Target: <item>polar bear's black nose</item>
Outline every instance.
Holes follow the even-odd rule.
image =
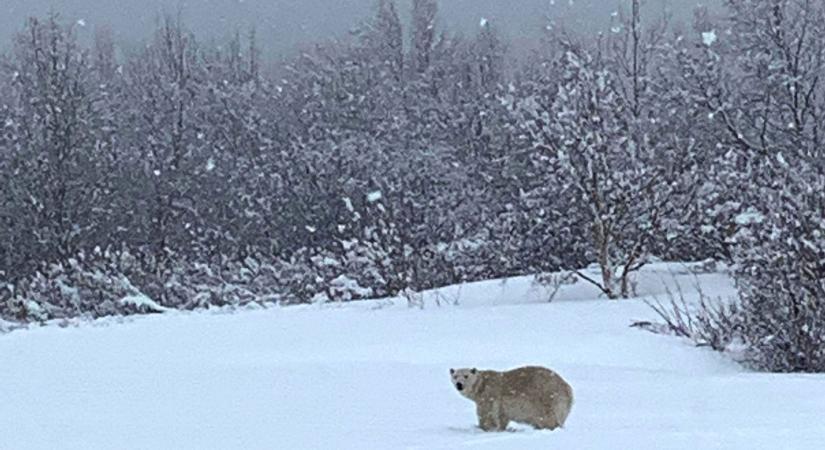
[[[458,382],[457,384],[456,382],[456,386],[457,390],[462,391],[464,386],[463,385],[462,383]]]

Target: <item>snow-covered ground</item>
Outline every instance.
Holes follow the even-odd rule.
[[[634,320],[655,318],[641,300],[608,302],[582,282],[564,288],[552,303],[546,303],[547,293],[525,277],[442,289],[437,307],[432,294],[426,298],[424,309],[411,309],[401,300],[221,313],[174,313],[119,321],[110,320],[66,328],[51,326],[0,335],[0,449],[398,449],[403,448],[580,449],[820,449],[825,441],[825,376],[749,374],[717,354],[672,337],[656,335],[627,326]],[[509,433],[483,433],[475,427],[474,405],[453,391],[447,369],[462,366],[505,369],[528,364],[547,365],[562,374],[574,388],[576,401],[565,429],[549,432],[513,426]],[[663,294],[663,284],[676,280],[689,292],[695,280],[678,265],[658,264],[642,272],[638,290],[644,295]],[[725,296],[733,292],[726,277],[713,274],[697,278],[707,294]]]

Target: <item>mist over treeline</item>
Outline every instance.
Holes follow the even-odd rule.
[[[163,15],[175,15],[180,12],[186,20],[187,27],[203,41],[224,40],[238,30],[245,32],[253,28],[258,31],[262,53],[270,57],[294,53],[297,47],[346,35],[358,20],[369,15],[377,0],[120,0],[4,0],[0,7],[0,49],[7,44],[6,40],[21,29],[27,17],[57,13],[65,23],[83,22],[86,27],[77,30],[79,39],[91,39],[97,28],[109,28],[112,32],[114,41],[120,46],[133,46],[142,43]],[[522,54],[522,47],[532,47],[544,27],[552,23],[591,33],[608,30],[612,12],[620,8],[622,0],[522,0],[512,1],[490,0],[447,0],[440,3],[439,25],[461,33],[472,34],[483,17],[494,21],[513,46],[514,51]],[[642,3],[645,12],[644,21],[669,13],[675,23],[690,23],[693,9],[699,2],[666,0],[649,0]],[[406,1],[397,5],[402,20],[410,20],[410,8]],[[702,2],[712,7],[719,6],[720,0]]]
[[[823,370],[825,225],[823,221],[825,92],[820,77],[825,59],[825,4],[801,0],[728,1],[720,13],[699,7],[685,27],[645,16],[639,0],[629,0],[611,17],[608,31],[594,34],[562,26],[545,26],[526,57],[515,63],[513,43],[494,19],[479,20],[470,33],[445,26],[437,0],[379,1],[342,36],[322,40],[282,59],[263,54],[260,30],[242,30],[223,40],[199,38],[183,13],[163,16],[140,47],[120,48],[111,28],[99,27],[90,40],[77,38],[84,24],[51,15],[29,18],[0,61],[0,318],[26,322],[85,315],[96,316],[255,303],[305,303],[402,296],[413,306],[422,290],[468,281],[556,271],[552,284],[576,279],[596,285],[609,300],[633,296],[635,272],[655,259],[720,261],[730,265],[741,291],[738,304],[703,315],[708,344],[720,350],[734,339],[748,343],[753,365],[774,370]],[[598,277],[580,269],[595,266]]]

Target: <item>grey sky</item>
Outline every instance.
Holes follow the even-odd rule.
[[[135,41],[148,37],[159,13],[182,10],[187,23],[201,37],[224,37],[238,28],[244,30],[253,25],[257,28],[263,49],[270,52],[278,52],[292,48],[300,42],[308,42],[343,33],[368,14],[376,0],[0,0],[0,35],[6,43],[10,35],[20,29],[26,16],[46,14],[50,9],[58,12],[68,21],[84,20],[88,34],[96,25],[109,24],[121,41]],[[531,40],[549,16],[576,29],[591,30],[604,25],[619,4],[628,4],[628,0],[441,0],[440,5],[442,22],[454,29],[470,31],[477,26],[481,17],[493,20],[516,42]],[[693,0],[645,0],[648,16],[660,13],[666,4],[678,19],[690,20],[690,11],[700,2]],[[409,0],[397,0],[399,7],[403,12],[409,9]],[[703,0],[707,3],[717,3],[721,0]]]

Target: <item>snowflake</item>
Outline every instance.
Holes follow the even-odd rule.
[[[372,203],[379,201],[382,197],[382,195],[381,191],[373,191],[375,192],[370,192],[367,196],[367,202]]]
[[[717,38],[715,31],[711,30],[711,31],[702,33],[702,41],[706,46],[710,46],[714,44],[716,42]]]

